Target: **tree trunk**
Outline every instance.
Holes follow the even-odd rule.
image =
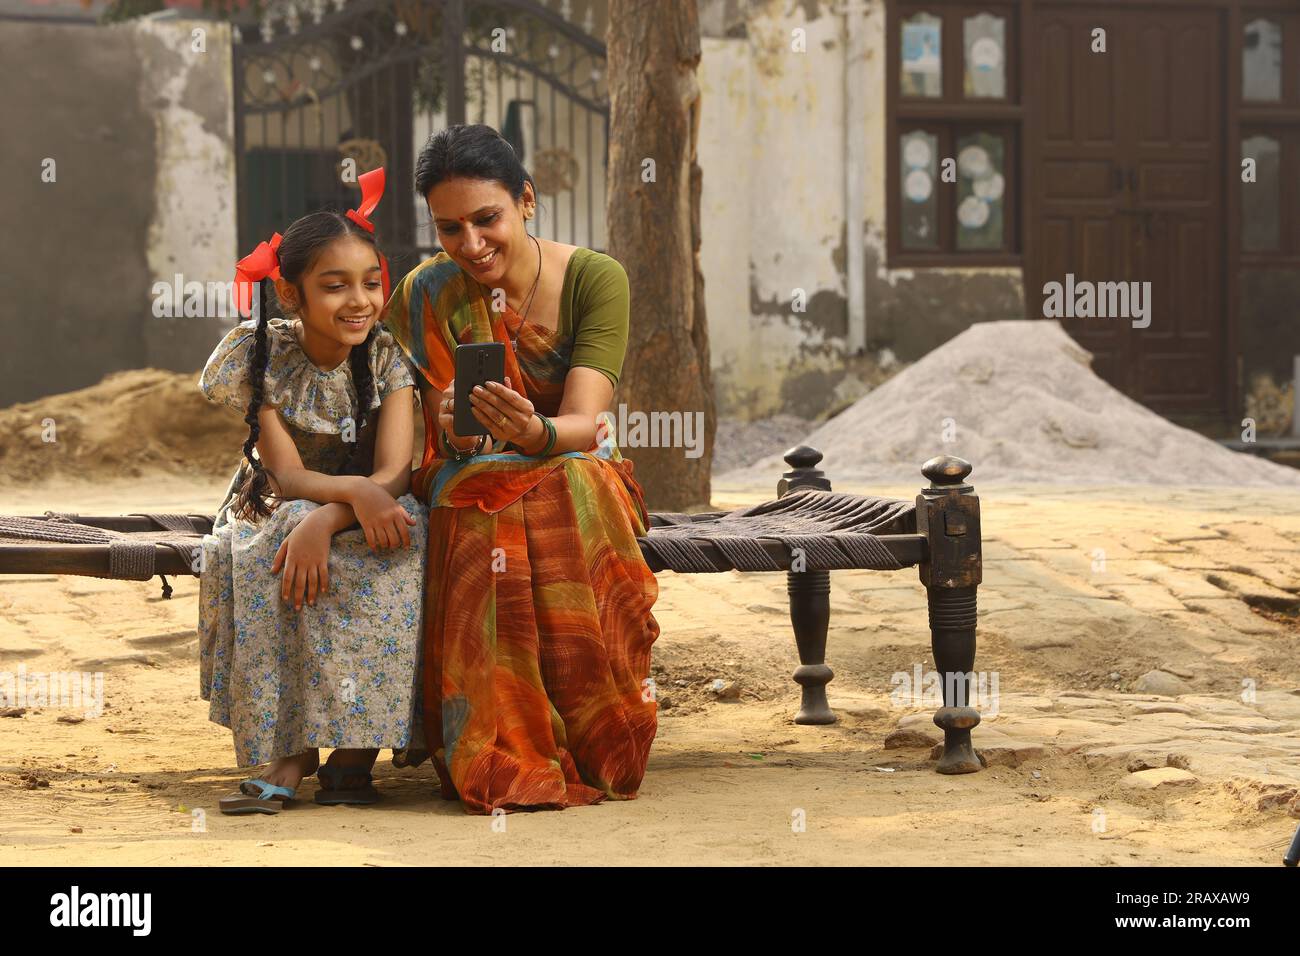
[[[701,169],[696,164],[700,108],[696,71],[700,58],[700,36],[696,0],[610,0],[606,40],[610,108],[609,163],[607,205],[608,253],[624,265],[630,282],[631,316],[628,347],[617,397],[616,418],[620,425],[620,443],[644,489],[650,510],[681,511],[709,508],[710,470],[716,425],[702,274],[699,266]],[[645,427],[637,434],[637,413],[645,414]],[[672,447],[651,447],[655,439]]]

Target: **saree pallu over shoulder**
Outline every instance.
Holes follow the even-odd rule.
[[[395,288],[386,306],[382,322],[415,367],[436,390],[443,391],[454,377],[454,349],[459,343],[501,341],[507,345],[506,373],[513,382],[521,381],[502,315],[490,310],[488,300],[491,291],[471,278],[445,253],[440,252],[411,271]]]
[[[412,492],[430,505],[428,557],[425,586],[423,699],[426,735],[444,798],[459,798],[466,812],[569,807],[636,797],[657,728],[657,706],[649,679],[650,649],[660,631],[651,611],[659,590],[635,540],[648,532],[649,516],[630,461],[623,460],[607,421],[601,423],[591,448],[543,457],[493,452],[457,462],[435,457],[436,419],[425,402],[426,444],[423,463],[412,478]],[[454,349],[462,341],[503,341],[511,384],[545,414],[554,414],[562,397],[566,369],[559,337],[521,323],[516,357],[503,314],[489,309],[489,291],[442,253],[418,267],[399,284],[387,306],[384,323],[426,382],[440,392],[454,377]]]
[[[443,252],[413,269],[397,286],[385,309],[383,324],[426,382],[437,391],[445,390],[454,377],[454,351],[458,343],[500,341],[505,347],[505,372],[516,391],[528,397],[543,414],[555,414],[563,394],[563,380],[540,380],[521,369],[521,357],[515,353],[503,315],[489,307],[490,290],[468,275]],[[412,492],[428,503],[448,488],[447,506],[459,507],[476,503],[483,511],[496,512],[539,483],[564,457],[583,456],[609,464],[635,504],[640,536],[648,532],[649,522],[643,491],[633,476],[633,464],[622,457],[608,420],[601,420],[592,446],[584,452],[571,452],[544,458],[514,454],[489,454],[459,462],[436,457],[437,417],[425,402],[425,447],[420,467],[412,475]],[[526,370],[560,368],[555,351],[561,344],[525,326],[519,338],[524,354]],[[538,352],[550,352],[548,363]],[[532,379],[532,395],[524,384]],[[481,478],[486,470],[492,478]]]

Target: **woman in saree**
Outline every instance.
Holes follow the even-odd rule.
[[[616,260],[591,250],[535,238],[525,228],[537,209],[534,184],[509,143],[487,125],[456,125],[431,136],[416,162],[416,191],[428,204],[443,251],[415,268],[395,289],[382,320],[415,368],[424,410],[426,448],[411,491],[430,505],[423,627],[422,722],[444,798],[459,799],[468,813],[568,807],[636,797],[656,730],[656,706],[649,675],[651,647],[660,630],[651,612],[659,589],[637,546],[649,523],[643,493],[604,419],[620,374],[627,339],[629,298],[627,276]],[[491,433],[481,439],[454,433],[454,351],[458,343],[493,341],[505,346],[505,379],[471,395],[472,415]]]

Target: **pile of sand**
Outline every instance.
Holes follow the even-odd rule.
[[[1091,357],[1054,320],[980,322],[921,359],[809,434],[804,442],[820,450],[830,481],[906,485],[921,483],[920,464],[938,454],[953,454],[973,462],[973,483],[1129,484],[1222,485],[1300,488],[1300,471],[1226,449],[1209,439],[1174,424],[1120,393],[1090,371]],[[169,474],[205,480],[232,472],[247,432],[238,413],[204,399],[197,387],[198,372],[182,374],[146,369],[111,374],[97,385],[0,410],[0,485],[19,486],[54,480],[93,481],[112,477]],[[780,449],[749,466],[717,475],[717,481],[768,486],[786,467]],[[45,441],[47,419],[53,420],[53,442]]]
[[[813,431],[804,441],[824,454],[822,465],[831,481],[909,485],[922,483],[919,466],[934,455],[953,454],[973,463],[972,483],[1141,484],[1267,486],[1300,487],[1300,471],[1226,449],[1213,441],[1169,421],[1123,395],[1091,371],[1091,355],[1072,340],[1055,320],[979,322]],[[787,468],[778,451],[747,467],[716,476],[720,482],[766,483]]]
[[[17,486],[52,481],[96,481],[124,476],[135,477],[162,473],[201,481],[233,473],[248,429],[234,410],[209,402],[197,388],[199,372],[184,374],[144,368],[112,374],[94,386],[0,409],[0,485]]]

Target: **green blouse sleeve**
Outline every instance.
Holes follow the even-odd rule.
[[[618,261],[606,255],[597,253],[590,256],[575,281],[573,293],[573,310],[574,344],[570,365],[589,367],[604,373],[613,385],[617,386],[626,350],[628,338],[630,302],[629,283],[624,269]]]

